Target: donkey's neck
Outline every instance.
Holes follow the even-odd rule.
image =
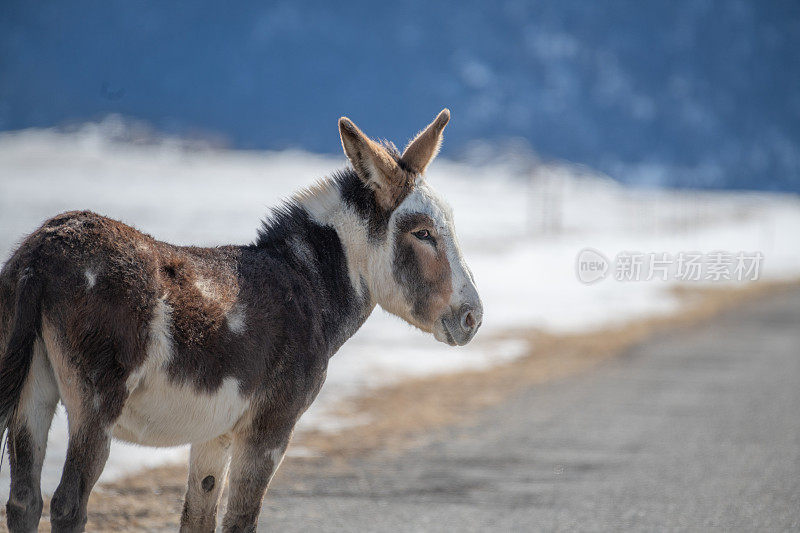
[[[303,286],[313,300],[325,310],[321,315],[325,317],[324,329],[334,352],[364,323],[376,305],[369,283],[368,234],[367,222],[344,196],[342,190],[347,188],[349,179],[358,177],[343,172],[332,178],[327,178],[298,193],[288,202],[274,212],[271,218],[264,222],[255,246],[277,256],[295,269],[306,282]]]
[[[376,235],[376,227],[381,227],[373,195],[364,185],[352,169],[336,172],[332,177],[321,180],[311,187],[302,190],[294,196],[292,202],[305,212],[316,223],[334,230],[344,251],[347,267],[348,275],[354,288],[369,304],[373,309],[376,304],[376,290],[373,272],[380,242],[385,235]]]

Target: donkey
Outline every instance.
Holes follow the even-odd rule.
[[[191,445],[188,481],[180,531],[215,531],[218,504],[226,479],[230,482],[229,501],[223,521],[223,531],[254,531],[265,492],[284,455],[297,420],[315,399],[325,378],[329,358],[354,334],[378,305],[449,345],[464,345],[472,339],[482,322],[482,304],[456,238],[452,211],[422,175],[438,151],[450,113],[445,109],[400,152],[390,143],[373,141],[345,116],[339,120],[340,139],[351,166],[296,194],[263,222],[254,245],[210,248],[184,247],[163,243],[122,223],[88,211],[64,213],[51,219],[22,242],[0,273],[0,431],[6,428],[12,479],[6,519],[11,532],[36,531],[42,510],[40,478],[49,427],[59,399],[68,414],[69,442],[63,474],[51,502],[51,525],[54,532],[82,531],[86,524],[88,497],[106,462],[112,438],[150,446]]]

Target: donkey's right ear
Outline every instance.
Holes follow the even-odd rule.
[[[339,122],[340,135],[344,152],[352,164],[356,173],[365,185],[374,191],[379,202],[386,208],[394,208],[398,184],[395,183],[399,168],[396,162],[382,146],[368,138],[348,117],[340,117]]]

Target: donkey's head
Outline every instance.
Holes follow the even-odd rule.
[[[367,196],[355,201],[366,232],[365,242],[359,243],[364,259],[361,271],[375,301],[385,309],[423,330],[434,334],[437,340],[453,345],[463,345],[470,341],[482,322],[483,309],[472,274],[463,257],[456,234],[451,207],[434,191],[422,175],[439,150],[443,130],[451,116],[445,108],[437,118],[412,140],[402,154],[388,143],[380,144],[368,138],[348,118],[340,118],[339,125],[343,147],[360,181],[360,192],[350,191],[351,196]]]

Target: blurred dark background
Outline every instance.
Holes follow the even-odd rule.
[[[800,191],[800,1],[587,1],[563,0],[479,2],[449,1],[365,2],[267,2],[252,0],[228,3],[185,0],[170,2],[34,2],[3,0],[0,9],[0,130],[72,125],[116,114],[146,123],[161,134],[212,138],[234,148],[258,149],[300,148],[323,153],[340,152],[335,122],[340,115],[351,116],[368,134],[384,136],[401,144],[445,105],[453,110],[454,124],[448,129],[445,154],[454,158],[475,152],[474,141],[486,141],[500,153],[506,148],[587,164],[623,181],[643,185]]]

